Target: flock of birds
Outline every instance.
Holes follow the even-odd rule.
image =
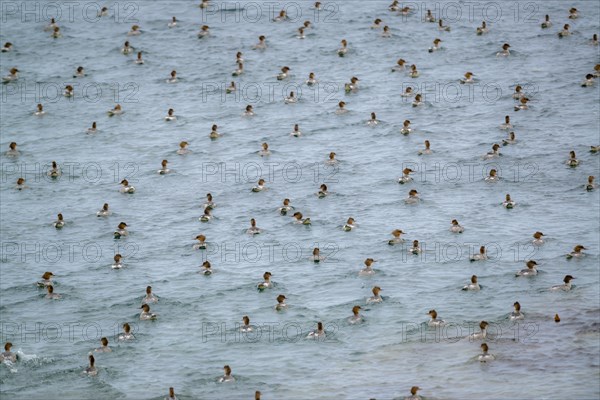
[[[487,362],[495,359],[486,342],[488,322],[480,321],[480,331],[468,336],[473,340],[482,340],[478,361]],[[150,305],[159,301],[149,285],[141,304],[139,320],[155,320],[158,316],[150,311]],[[278,211],[282,216],[291,215],[296,224],[311,225],[311,220],[293,207],[290,199],[286,198]],[[54,273],[47,271],[37,285],[47,291],[46,299],[60,299],[61,295],[55,292],[53,282]],[[514,111],[527,110],[529,99],[518,84],[512,97],[516,102]],[[200,222],[206,223],[212,221],[212,213],[216,206],[212,195],[208,192]],[[392,72],[408,71],[410,78],[419,76],[417,65],[408,65],[404,59],[399,59],[392,68]],[[518,144],[508,114],[499,128],[508,132],[508,138],[502,141],[503,146]],[[536,275],[538,263],[534,260],[528,260],[525,268],[515,273],[517,277],[529,278]],[[427,325],[437,329],[446,323],[433,308],[427,313],[430,318]],[[389,6],[389,11],[397,15],[410,16],[414,11],[409,7],[400,7],[397,0]],[[352,314],[347,320],[349,324],[358,324],[364,321],[360,304],[352,307]],[[585,87],[593,86],[596,78],[600,76],[600,64],[596,64],[593,72],[586,75],[581,85]],[[419,107],[424,103],[421,95],[408,87],[401,96],[414,99],[412,107]],[[392,34],[390,28],[378,17],[370,28],[382,31],[381,36],[389,38]],[[17,362],[17,356],[11,352],[12,343],[6,342],[4,351],[0,356],[2,362]],[[566,274],[562,284],[549,288],[555,291],[571,291],[574,277]],[[446,25],[428,10],[425,22],[436,23],[439,31],[450,31],[451,27]],[[244,60],[242,52],[236,52],[236,68],[232,73],[233,78],[244,74]],[[271,272],[265,272],[257,288],[260,292],[272,289]],[[357,273],[362,276],[371,276],[377,272],[372,268],[376,260],[369,258],[364,261],[364,268]],[[128,235],[128,224],[121,221],[114,232],[114,239],[125,239]],[[318,322],[315,330],[307,336],[312,339],[323,339],[327,335],[322,322]],[[373,296],[365,300],[369,304],[382,303],[381,287],[375,285],[372,289]],[[200,234],[195,237],[194,249],[200,251],[207,250],[206,235]],[[514,310],[509,317],[513,322],[525,319],[519,302],[514,302]],[[61,37],[61,29],[53,18],[45,29],[51,31],[51,36],[57,39]],[[402,230],[396,228],[387,244],[396,245],[404,242]],[[468,284],[463,287],[463,291],[477,291],[481,289],[477,276],[473,275]],[[359,78],[353,77],[345,86],[346,93],[356,93],[359,89]],[[125,322],[119,341],[135,340],[129,324]],[[94,355],[89,354],[89,365],[84,372],[92,377],[98,373]],[[135,194],[135,188],[125,178],[120,185],[120,192],[126,195]],[[408,204],[419,204],[420,200],[418,191],[412,188],[404,202]],[[585,246],[579,244],[565,257],[570,258],[584,257]],[[288,308],[285,294],[278,294],[275,308],[278,312]],[[494,143],[490,152],[483,156],[484,160],[500,157],[500,144]],[[2,79],[5,84],[19,79],[19,69],[15,67]],[[398,181],[399,185],[412,182],[411,169],[406,167]],[[235,380],[229,365],[224,365],[224,374],[218,382],[230,382]],[[478,254],[471,255],[472,262],[488,260],[486,249],[483,245]],[[20,155],[16,142],[11,142],[5,156],[15,158]],[[455,234],[461,234],[465,229],[455,218],[448,229]],[[60,167],[54,160],[48,175],[53,178],[59,178],[62,172]],[[102,337],[100,348],[95,349],[95,353],[111,352],[107,337]],[[266,37],[261,35],[253,50],[264,51],[268,48]],[[254,236],[261,233],[255,219],[251,219],[247,233]],[[467,71],[459,82],[466,85],[475,83],[474,73]],[[337,53],[341,57],[348,56],[349,42],[343,39]],[[507,193],[501,205],[510,210],[518,205]],[[545,234],[535,231],[532,244],[543,247]],[[497,57],[511,57],[510,44],[503,43]],[[305,32],[313,26],[307,21],[297,30],[299,39],[306,39]],[[97,213],[97,217],[108,218],[112,213],[106,202]],[[342,228],[345,232],[355,230],[358,226],[353,218],[349,218]],[[589,176],[583,188],[588,191],[596,190],[595,176]],[[183,156],[189,153],[188,142],[182,140],[176,154]],[[201,267],[201,273],[208,276],[214,272],[210,262],[206,260]],[[277,76],[278,81],[289,79],[290,67],[284,66]],[[203,24],[198,35],[199,40],[210,37],[210,27]],[[557,34],[561,39],[571,35],[570,24],[565,24]],[[120,269],[124,267],[121,254],[115,254],[112,269]],[[251,332],[253,328],[248,316],[243,316],[242,332]],[[580,164],[572,150],[566,164],[574,169]],[[485,21],[473,32],[478,35],[486,35],[490,30]],[[61,213],[53,224],[57,230],[68,226]],[[320,198],[326,198],[330,193],[326,185],[321,184],[316,195]],[[263,178],[250,191],[257,193],[268,189]],[[325,259],[315,247],[310,260],[316,264]],[[408,251],[413,254],[418,254],[422,251],[418,240],[414,240]],[[399,133],[407,135],[412,131],[410,120],[405,120]],[[222,136],[217,125],[213,125],[209,137],[215,141]],[[428,51],[434,52],[442,48],[442,40],[436,37]],[[128,55],[136,51],[127,40],[121,49],[122,54]],[[118,103],[114,108],[108,111],[108,116],[117,116],[125,112]],[[167,160],[162,160],[158,174],[165,175],[170,173]],[[408,400],[420,399],[418,386],[412,386]],[[268,157],[270,152],[268,143],[263,143],[258,155]],[[86,76],[85,69],[79,65],[72,78],[82,78]],[[134,37],[142,34],[139,25],[134,25],[127,35]],[[500,178],[494,169],[485,180],[491,183],[497,182]],[[309,86],[319,84],[313,72],[304,83]],[[248,105],[243,112],[243,117],[251,117],[255,114],[252,105]],[[568,20],[574,20],[579,17],[577,9],[571,8],[568,12]],[[379,123],[376,113],[372,113],[366,124],[374,126]],[[298,102],[294,92],[290,92],[284,103],[292,104]],[[325,162],[333,166],[337,163],[335,152],[331,152]],[[547,14],[541,25],[541,29],[548,29],[553,25]],[[347,113],[346,102],[340,101],[336,113],[342,114]],[[418,155],[431,155],[430,141],[426,140],[424,149]],[[27,189],[25,178],[18,178],[16,190]],[[177,119],[173,109],[169,109],[164,121],[173,121]],[[1,49],[5,54],[13,51],[14,45],[8,41]],[[172,70],[167,83],[178,83],[177,71]],[[67,84],[64,91],[66,98],[74,96],[73,87]],[[42,104],[38,104],[35,115],[41,117],[46,113]],[[165,25],[175,29],[179,22],[175,16]],[[290,135],[299,138],[302,134],[297,123]],[[86,133],[93,135],[99,131],[94,121]],[[284,21],[288,19],[285,11],[281,11],[274,21]],[[226,91],[231,94],[237,90],[236,83],[232,81]],[[172,386],[166,399],[170,400],[177,399]],[[141,65],[144,61],[140,50],[134,62]],[[590,41],[591,45],[598,46],[598,37],[595,33]],[[108,8],[102,8],[99,17],[108,17]],[[600,151],[600,146],[591,146],[590,151],[595,154]],[[202,0],[200,8],[209,7],[209,0]],[[313,7],[319,10],[323,5],[317,1]],[[255,391],[255,399],[260,400],[260,391]],[[561,322],[557,313],[553,320]]]

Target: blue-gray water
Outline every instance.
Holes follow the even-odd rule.
[[[411,3],[419,11],[406,19],[388,11],[389,1],[323,3],[327,9],[316,15],[309,2],[287,3],[292,22],[270,23],[270,3],[218,3],[204,15],[195,1],[107,2],[111,17],[96,20],[97,3],[60,4],[62,38],[54,40],[43,28],[56,11],[46,2],[2,2],[1,42],[11,41],[15,49],[0,58],[3,77],[13,65],[21,71],[19,81],[2,86],[0,147],[3,153],[14,140],[22,154],[16,159],[2,157],[0,300],[2,343],[9,340],[25,356],[12,369],[0,364],[1,393],[10,398],[102,399],[107,398],[159,399],[173,386],[179,398],[251,398],[256,389],[267,399],[388,399],[405,396],[415,384],[426,399],[473,398],[597,398],[600,394],[599,295],[599,192],[582,189],[589,175],[598,176],[599,160],[588,148],[599,143],[599,85],[583,89],[579,84],[600,60],[598,49],[587,42],[600,28],[598,2],[464,3]],[[284,85],[274,78],[284,64],[291,68],[291,82],[301,85],[312,71],[321,82],[317,90],[303,86],[299,104],[283,104]],[[481,342],[463,339],[485,318],[499,337],[487,342],[498,360],[483,366],[476,360]],[[501,148],[502,158],[484,162],[481,157],[508,134],[497,127],[510,114],[519,143]],[[138,321],[139,305],[148,284],[160,298],[155,322]],[[81,374],[101,336],[108,337],[114,352],[95,356],[100,375],[91,379]],[[392,229],[404,229],[408,245],[416,238],[426,249],[424,256],[408,255],[405,246],[387,246]],[[298,226],[275,211],[285,197],[313,223],[311,227]],[[46,270],[54,272],[59,301],[49,301],[34,284]],[[235,330],[244,315],[263,328],[260,338],[242,338]],[[422,75],[416,79],[389,71],[399,57],[417,65]],[[452,325],[438,336],[424,325],[431,308]],[[514,113],[513,87],[525,83],[531,109]],[[425,95],[426,105],[415,109],[398,95],[409,85]],[[206,225],[198,221],[207,192],[216,198],[215,219]],[[532,279],[514,278],[526,258],[538,260],[541,273]],[[325,342],[314,342],[303,338],[321,320],[331,333]],[[138,340],[125,344],[115,341],[123,322],[132,323]],[[422,22],[427,7],[452,27],[452,32],[439,32],[436,24]],[[144,66],[118,52],[126,39],[144,55]],[[271,271],[277,288],[259,294],[255,289],[264,271]],[[577,277],[572,292],[549,292],[567,273]],[[468,255],[485,244],[494,260],[470,264]],[[355,304],[363,306],[364,324],[351,327],[345,322]],[[527,319],[517,326],[507,321],[514,302],[518,300]],[[376,275],[370,278],[357,277],[367,257],[376,258]],[[130,237],[116,242],[111,234],[121,220],[130,225]],[[379,16],[395,36],[386,39],[369,27]],[[365,306],[374,284],[383,287],[384,303]],[[413,183],[399,186],[397,179],[406,164],[416,170]],[[484,289],[474,294],[459,290],[475,273]],[[236,51],[244,52],[245,74],[232,79]],[[577,243],[587,247],[585,259],[567,261],[565,256]],[[224,364],[230,364],[237,383],[216,383]],[[307,260],[315,245],[331,258],[318,266]],[[204,232],[210,245],[207,252],[192,250],[194,236]],[[411,187],[419,190],[423,203],[409,207],[403,201]],[[360,91],[346,96],[342,87],[353,76],[360,77]],[[64,174],[55,182],[43,175],[54,159]],[[279,314],[272,309],[280,292],[288,297],[289,311]],[[119,194],[119,181],[126,176],[138,191],[132,195]],[[244,233],[253,217],[265,232],[254,239]],[[485,184],[482,176],[495,167],[504,180],[496,184]],[[485,8],[490,32],[485,36],[474,35]],[[548,236],[542,248],[531,247],[532,233],[539,230]],[[314,24],[303,41],[296,38],[296,30],[307,19]],[[208,278],[197,273],[206,258],[217,272]],[[104,220],[94,214],[107,201],[115,214]],[[447,231],[454,217],[467,229],[461,236]],[[480,82],[471,86],[456,83],[469,70]],[[519,204],[511,211],[499,205],[507,192]],[[250,50],[261,34],[267,35],[267,51]],[[314,195],[324,181],[334,194],[323,200]],[[59,232],[50,224],[61,211],[68,224]],[[124,255],[123,270],[110,269],[115,251]],[[267,180],[268,192],[250,193],[260,176]],[[74,100],[59,95],[65,85],[76,82]],[[338,168],[329,168],[323,163],[330,151],[337,152]],[[417,157],[425,139],[430,139],[434,155]],[[349,43],[349,54],[341,59],[335,52],[344,37]],[[155,172],[167,158],[174,173],[161,177]],[[191,153],[181,157],[175,153],[181,140],[189,141]],[[571,169],[564,164],[574,149],[582,165]],[[562,40],[556,34],[567,21],[575,34]],[[426,51],[435,37],[441,38],[444,49],[431,54]],[[274,153],[266,160],[256,154],[265,140]],[[514,53],[506,59],[494,56],[507,41]],[[126,113],[110,119],[105,113],[119,102]],[[247,104],[254,104],[257,116],[246,120],[240,115]],[[349,216],[360,225],[353,233],[340,229]],[[196,36],[202,23],[210,26],[211,37],[199,40]],[[406,118],[416,130],[406,137],[398,132]],[[224,88],[234,79],[240,89],[236,95],[225,95]],[[342,99],[351,112],[340,117],[333,112]],[[545,13],[550,15],[554,27],[544,31],[539,27]],[[383,122],[374,128],[365,125],[372,111]],[[141,25],[142,36],[125,36],[133,23]],[[208,138],[213,123],[224,135],[214,142]],[[26,177],[29,190],[13,189],[19,176]],[[80,64],[89,76],[75,80],[70,78]],[[174,108],[178,122],[164,122],[167,108]],[[31,115],[40,101],[48,114],[41,118]],[[570,6],[580,9],[580,19],[567,20]],[[176,84],[164,83],[174,68],[181,80]],[[84,134],[94,120],[99,124],[97,135]],[[166,28],[173,14],[180,20],[178,28]],[[304,136],[288,136],[296,122]]]

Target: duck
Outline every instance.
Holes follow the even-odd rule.
[[[375,113],[373,111],[371,114],[371,119],[367,121],[367,125],[371,126],[375,126],[379,124],[379,120],[377,118]]]
[[[114,238],[116,239],[120,239],[121,237],[128,236],[127,226],[129,226],[124,222],[120,222],[118,226],[116,231],[114,233]]]
[[[486,321],[481,321],[479,325],[480,329],[480,332],[476,332],[470,335],[469,334],[469,339],[472,340],[482,340],[487,338],[487,327],[490,324]]]
[[[285,66],[281,68],[281,72],[276,77],[278,81],[284,80],[288,78],[288,73],[290,70],[290,68],[286,66]]]
[[[265,180],[261,178],[262,179],[259,179],[257,186],[254,187],[250,190],[253,192],[260,192],[264,190],[266,190],[265,184]]]
[[[372,267],[372,264],[377,261],[371,258],[367,258],[364,262],[365,268],[359,271],[359,275],[362,276],[369,276],[374,274],[375,272]]]
[[[167,117],[166,115],[164,118],[164,120],[168,122],[177,120],[177,118],[174,114],[174,109],[170,108],[168,111]]]
[[[112,269],[121,269],[123,268],[123,264],[121,264],[122,255],[120,254],[115,254],[115,255],[113,258],[114,262],[111,266]]]
[[[92,124],[92,126],[86,130],[86,133],[89,134],[94,134],[98,132],[97,125],[98,124],[94,121]]]
[[[109,206],[108,203],[104,203],[102,209],[97,212],[97,217],[106,217],[111,215],[113,213],[109,210]]]
[[[181,141],[179,144],[179,149],[175,152],[179,155],[185,155],[190,153],[192,151],[188,149],[188,147],[189,143],[186,141]]]
[[[344,38],[341,42],[342,47],[337,50],[337,53],[339,57],[344,57],[347,53],[348,50],[347,45],[348,44],[346,40]]]
[[[498,57],[506,57],[510,55],[510,51],[509,48],[511,47],[510,44],[506,43],[505,42],[502,46],[502,51],[499,52],[495,55]]]
[[[433,152],[430,148],[430,144],[429,140],[425,140],[424,145],[425,143],[425,149],[418,151],[418,153],[417,153],[419,156],[424,155],[428,155],[433,153]]]
[[[524,277],[534,276],[538,274],[536,267],[538,265],[536,261],[532,260],[530,260],[526,262],[527,269],[523,269],[516,273],[516,276],[526,276]]]
[[[541,23],[541,27],[542,29],[546,29],[552,26],[552,22],[550,20],[549,15],[545,15],[545,20]]]
[[[412,247],[407,250],[414,255],[416,255],[420,254],[422,250],[421,249],[419,245],[419,241],[414,239]]]
[[[4,53],[9,52],[11,51],[13,47],[12,43],[8,42],[6,42],[3,47],[2,47],[0,51]]]
[[[519,99],[519,103],[518,105],[514,107],[514,111],[525,110],[529,109],[527,103],[529,102],[529,98],[523,96]]]
[[[217,139],[222,136],[222,134],[218,132],[218,126],[215,124],[213,124],[211,128],[211,134],[210,132],[209,137],[212,141],[213,140]]]
[[[428,322],[428,326],[431,327],[437,327],[445,325],[445,321],[437,317],[438,315],[436,311],[437,310],[431,310],[427,313],[431,318]]]
[[[9,82],[14,81],[18,79],[18,74],[20,71],[16,68],[11,68],[9,71],[9,75],[5,76],[2,78],[3,82]]]
[[[53,226],[57,229],[61,229],[64,227],[65,223],[63,216],[60,212],[57,216],[57,220],[53,222]]]
[[[298,102],[298,98],[296,96],[294,91],[291,91],[289,95],[290,96],[285,97],[284,102],[286,104],[294,104]]]
[[[565,24],[562,31],[558,32],[558,37],[561,38],[566,37],[571,35],[571,33],[569,30],[570,26],[569,24]]]
[[[116,115],[120,115],[123,113],[122,108],[120,104],[117,104],[113,109],[108,111],[107,113],[109,117],[115,116]]]
[[[419,203],[420,199],[418,192],[416,189],[413,189],[409,191],[409,193],[408,197],[404,200],[406,204],[415,204]]]
[[[320,198],[324,198],[329,195],[328,189],[327,185],[323,184],[321,184],[318,193],[317,191],[317,196]]]
[[[492,151],[487,153],[486,154],[483,158],[484,160],[489,159],[497,158],[502,155],[501,154],[499,151],[500,145],[498,144],[493,144],[492,149]]]
[[[398,183],[401,184],[405,184],[413,181],[413,179],[414,178],[410,177],[410,173],[414,172],[412,169],[408,168],[404,168],[402,177],[399,178]]]
[[[522,320],[526,317],[524,315],[521,311],[521,306],[519,302],[515,302],[513,306],[514,306],[514,311],[510,314],[509,318],[511,321]]]
[[[290,136],[296,137],[300,137],[302,134],[299,128],[299,124],[295,124],[294,127],[293,131],[290,134]]]
[[[580,163],[580,162],[576,157],[576,155],[574,151],[570,151],[570,157],[568,161],[567,159],[567,165],[571,167],[577,167]]]
[[[173,16],[171,22],[168,23],[168,27],[171,28],[172,28],[176,27],[178,22],[175,16]]]
[[[334,158],[336,157],[334,156],[338,155],[334,152],[330,152],[327,161],[326,159],[326,164],[331,165],[333,165],[338,164],[338,160]]]
[[[400,133],[404,135],[408,135],[411,131],[412,133],[412,128],[410,128],[411,121],[409,120],[404,120],[403,122],[403,126],[400,130]],[[420,96],[419,94],[418,96]]]
[[[423,105],[424,103],[422,100],[422,95],[420,94],[416,94],[415,97],[414,101],[412,103],[412,107],[418,107]]]
[[[491,169],[488,176],[485,179],[486,182],[491,183],[495,183],[499,181],[500,179],[500,178],[497,174],[497,170],[495,169]]]
[[[252,117],[256,114],[254,114],[254,109],[249,103],[246,107],[246,109],[242,115],[244,117]]]
[[[240,331],[246,333],[254,331],[253,330],[253,328],[250,324],[250,320],[248,316],[243,316],[242,321],[243,321],[243,325],[240,327]]]
[[[298,212],[295,212],[293,215],[295,222],[295,223],[305,225],[311,225],[311,219],[309,218],[304,218],[303,220],[303,216],[302,213]]]
[[[593,74],[586,74],[585,80],[582,82],[581,86],[584,87],[588,87],[593,86],[595,82],[595,78]]]
[[[433,42],[433,46],[428,49],[428,52],[431,53],[441,49],[440,43],[443,41],[437,37]],[[441,23],[441,20],[440,21]]]
[[[141,31],[138,29],[141,28],[137,25],[133,25],[131,28],[131,30],[126,34],[129,36],[137,36],[141,34]]]
[[[212,219],[212,215],[211,212],[212,208],[206,207],[205,208],[203,214],[199,219],[200,222],[208,222]]]
[[[307,86],[313,86],[317,84],[318,82],[316,78],[315,79],[315,75],[312,71],[311,73],[310,71],[308,79],[305,82]]]
[[[593,176],[588,176],[588,181],[586,185],[585,184],[585,189],[588,191],[592,191],[596,188],[596,184],[594,183],[595,177]]]
[[[298,35],[296,37],[299,39],[305,39],[306,37],[304,31],[304,27],[300,27],[299,29],[298,27]]]
[[[95,366],[95,360],[94,356],[90,354],[88,358],[89,360],[89,366],[82,372],[85,374],[89,376],[96,376],[98,373],[98,371],[96,367]]]
[[[356,228],[357,226],[355,223],[355,222],[354,218],[350,217],[345,224],[342,229],[345,231],[350,231]]]
[[[261,144],[262,148],[258,153],[261,157],[267,156],[271,155],[271,151],[269,150],[269,146],[267,142]]]
[[[201,28],[200,32],[198,32],[197,37],[200,39],[206,38],[206,37],[210,36],[210,32],[209,27],[208,25],[203,25]]]
[[[311,339],[315,339],[324,338],[326,335],[322,322],[318,322],[317,325],[317,329],[313,331],[310,332],[307,336],[307,338]]]
[[[571,281],[576,278],[570,275],[566,275],[563,280],[564,284],[560,285],[555,285],[551,287],[552,292],[553,291],[570,291],[572,287]]]
[[[367,304],[376,303],[380,303],[384,300],[383,299],[380,294],[379,294],[382,289],[378,286],[374,286],[372,289],[373,296],[367,298],[366,302]]]
[[[477,261],[484,261],[488,259],[485,246],[481,246],[479,250],[479,254],[475,254],[470,257],[470,261],[472,262]]]
[[[289,212],[293,210],[294,208],[294,207],[290,205],[291,200],[287,198],[283,200],[283,205],[278,210],[280,214],[281,215],[285,216]]]
[[[226,88],[226,93],[229,94],[236,92],[237,88],[236,89],[236,85],[234,81],[231,81],[230,85]]]
[[[62,173],[60,169],[55,161],[52,161],[52,165],[51,169],[47,172],[47,176],[48,176],[53,179],[55,179],[62,175]]]
[[[309,259],[315,263],[320,263],[320,262],[325,260],[325,257],[320,255],[320,249],[318,248],[314,248],[312,254]]]
[[[177,83],[178,81],[177,74],[176,70],[172,70],[170,74],[170,79],[169,77],[166,81],[166,83]]]
[[[502,140],[502,143],[504,146],[512,144],[515,144],[517,140],[514,132],[510,132],[508,138]]]
[[[532,235],[534,238],[535,239],[531,242],[535,245],[538,246],[540,246],[544,244],[544,240],[541,238],[546,235],[539,231],[537,231]]]
[[[391,232],[393,238],[388,241],[388,244],[390,245],[394,245],[405,242],[403,241],[405,240],[401,238],[401,235],[406,233],[399,229],[395,229],[395,230]]]
[[[165,175],[170,173],[171,171],[168,167],[168,162],[166,159],[161,161],[161,169],[160,169],[156,172],[161,175]]]
[[[571,8],[570,7],[569,14],[568,18],[571,19],[577,19],[578,17],[578,11],[575,7]]]
[[[72,85],[66,85],[65,89],[63,93],[63,96],[68,97],[73,97],[74,95],[74,90]]]
[[[202,271],[201,269],[200,273],[206,276],[212,275],[213,271],[211,264],[209,261],[204,261],[202,265],[201,264]]]
[[[508,130],[513,128],[513,126],[510,121],[510,117],[511,116],[507,115],[505,117],[505,122],[498,127],[503,130]]]
[[[144,64],[144,60],[142,58],[142,52],[139,52],[138,51],[136,60],[135,61],[134,60],[135,64],[140,65]]]
[[[391,72],[395,72],[404,71],[406,62],[404,59],[401,58],[397,60],[396,65],[395,65],[391,68]]]
[[[53,284],[52,278],[56,275],[51,272],[47,271],[42,276],[42,280],[37,282],[37,286],[43,288],[50,285],[54,285]]]
[[[46,299],[57,300],[61,299],[62,297],[60,294],[56,293],[54,293],[54,290],[53,285],[47,285],[46,288],[47,289],[47,293],[45,297]]]
[[[285,302],[286,298],[287,299],[285,295],[281,294],[277,296],[277,300],[278,304],[274,307],[278,311],[282,311],[287,310],[288,306]]]
[[[576,245],[571,253],[567,254],[567,259],[578,258],[580,258],[584,256],[586,254],[581,251],[587,249],[582,245]]]
[[[359,78],[355,77],[353,77],[350,79],[350,83],[346,83],[345,86],[345,91],[346,93],[355,92],[358,90],[358,84]]]
[[[347,113],[348,111],[345,107],[346,103],[344,101],[340,101],[338,104],[338,107],[335,113],[339,115]]]
[[[476,275],[472,275],[470,283],[462,288],[463,291],[479,291],[481,288],[478,282],[478,279]]]
[[[467,72],[464,74],[464,78],[459,80],[460,83],[463,84],[470,84],[475,82],[475,80],[473,78],[474,74],[471,72]]]
[[[425,22],[429,22],[432,23],[436,22],[436,18],[433,15],[430,9],[427,9],[426,11]]]
[[[240,76],[244,71],[244,67],[242,62],[238,62],[237,65],[237,69],[236,69],[232,72],[232,76],[237,77],[235,76]]]
[[[129,41],[126,41],[124,44],[123,48],[121,49],[121,53],[125,55],[127,55],[134,51],[134,48],[130,46]]]
[[[258,50],[265,50],[267,47],[266,42],[266,38],[264,35],[260,35],[262,36],[259,36],[259,41],[255,46],[254,44],[253,49]]]
[[[201,234],[199,236],[198,234],[195,238],[198,242],[193,245],[193,249],[196,250],[204,250],[207,248],[206,237],[205,235]]]
[[[482,342],[481,346],[482,352],[478,357],[478,361],[483,362],[489,362],[495,360],[495,356],[494,355],[489,353],[489,348],[487,344]]]
[[[410,73],[409,71],[409,76],[412,78],[417,78],[420,74],[415,64],[412,64],[410,68],[411,68]]]
[[[516,203],[516,202],[512,200],[510,194],[506,194],[505,201],[501,204],[507,209],[511,209],[515,207]]]
[[[462,227],[456,219],[453,219],[451,222],[450,232],[455,233],[463,233],[464,231],[464,227]]]
[[[441,19],[440,19],[438,21],[438,30],[440,31],[444,31],[448,32],[452,29],[448,26],[444,26],[443,24],[443,20]]]
[[[252,235],[259,234],[261,233],[261,229],[260,229],[256,226],[256,222],[254,218],[252,218],[250,222],[251,223],[251,227],[247,230],[247,233]]]
[[[148,304],[143,304],[140,308],[143,310],[140,314],[139,319],[142,320],[153,320],[157,319],[157,315],[153,313],[150,312],[150,308]]]
[[[56,26],[55,26],[51,35],[52,38],[56,39],[62,37],[62,35],[60,31],[60,27]]]
[[[207,193],[206,197],[207,199],[206,203],[204,205],[205,208],[213,209],[214,208],[217,206],[215,202],[213,201],[213,197],[211,193]]]
[[[120,182],[120,184],[121,186],[119,190],[121,193],[131,194],[135,193],[136,188],[130,185],[129,184],[128,180],[124,179]]]
[[[383,33],[382,31],[381,35],[383,38],[388,38],[392,37],[392,34],[390,30],[389,25],[388,27],[387,25],[383,27]]]
[[[411,396],[405,397],[404,400],[422,400],[422,397],[417,394],[418,390],[421,390],[421,388],[417,386],[413,386],[410,390]]]
[[[521,85],[516,85],[515,87],[515,91],[512,96],[513,99],[518,100],[524,96],[525,96],[523,89]]]
[[[35,112],[34,113],[35,116],[41,117],[45,115],[46,113],[43,108],[43,106],[42,104],[38,104],[37,107],[37,111]]]
[[[482,25],[481,26],[476,28],[476,34],[480,36],[489,32],[489,29],[488,29],[485,21],[482,21]]]
[[[8,157],[18,157],[20,154],[17,148],[17,143],[15,142],[11,142],[9,145],[9,150],[4,154]]]
[[[80,66],[76,69],[75,75],[74,73],[73,78],[81,78],[86,76],[84,69],[84,67]]]
[[[348,323],[353,325],[356,324],[362,323],[364,320],[363,316],[360,313],[360,309],[361,311],[362,307],[355,305],[352,309],[353,314],[352,316],[348,318]]]

